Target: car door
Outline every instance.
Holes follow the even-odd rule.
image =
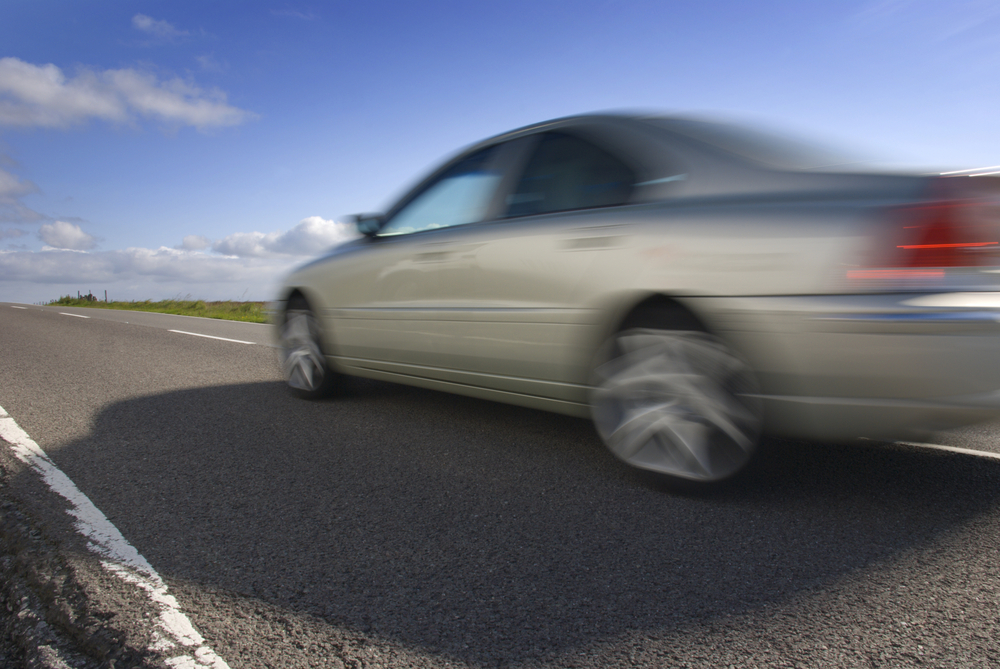
[[[629,202],[636,179],[634,171],[622,160],[589,141],[565,132],[549,132],[532,138],[532,147],[524,166],[498,195],[501,199],[497,219],[455,228],[435,248],[435,294],[422,327],[434,337],[434,355],[425,359],[432,368],[420,372],[441,380],[575,402],[586,402],[585,372],[580,366],[582,330],[595,325],[597,315],[588,308],[586,296],[592,292],[591,283],[600,279],[589,273],[598,255],[616,246],[621,237],[621,205]]]
[[[495,199],[504,174],[503,166],[508,154],[501,146],[489,146],[453,162],[390,211],[378,232],[347,257],[339,257],[323,291],[329,305],[325,312],[336,343],[337,356],[344,366],[358,366],[419,375],[418,369],[440,365],[441,335],[437,315],[445,298],[444,278],[455,229],[480,222],[493,215]]]

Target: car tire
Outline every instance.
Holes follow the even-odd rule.
[[[289,301],[281,322],[279,345],[281,368],[289,390],[296,396],[306,399],[318,399],[329,395],[335,384],[336,373],[331,369],[324,353],[322,330],[319,322],[309,305],[303,298],[294,298]]]
[[[689,488],[707,488],[737,474],[747,466],[755,454],[763,425],[763,411],[757,381],[750,367],[719,338],[694,326],[687,313],[674,320],[662,312],[644,321],[656,327],[629,326],[613,335],[599,353],[591,384],[591,414],[598,433],[615,456],[632,466],[656,472]]]

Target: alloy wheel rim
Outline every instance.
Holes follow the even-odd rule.
[[[744,467],[755,451],[762,425],[762,406],[756,381],[748,366],[715,337],[704,332],[634,329],[619,333],[611,341],[595,371],[591,401],[594,423],[602,438],[616,456],[631,465],[695,481],[709,482],[725,479]]]
[[[288,310],[282,330],[282,366],[285,378],[291,387],[306,391],[313,391],[320,387],[325,375],[325,362],[319,343],[319,328],[312,313],[306,310]]]

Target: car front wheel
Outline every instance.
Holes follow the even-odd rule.
[[[319,323],[309,306],[304,300],[298,298],[289,302],[280,330],[280,354],[282,370],[289,388],[295,395],[308,399],[315,399],[325,396],[332,390],[335,373],[330,368],[323,351],[322,342],[322,331]]]
[[[601,352],[592,383],[591,412],[597,431],[614,455],[631,465],[696,484],[711,484],[731,477],[747,465],[756,451],[763,421],[758,385],[750,368],[717,337],[702,331],[631,328],[614,334]]]

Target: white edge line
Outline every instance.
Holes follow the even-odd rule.
[[[88,316],[76,314],[64,312],[59,312],[60,315],[63,315],[75,317],[87,319],[91,318],[92,317]]]
[[[75,518],[74,526],[88,541],[88,548],[103,558],[100,565],[123,581],[144,591],[159,610],[159,616],[151,636],[153,640],[148,650],[166,653],[180,645],[187,653],[168,658],[165,663],[174,668],[193,668],[228,669],[229,665],[214,653],[181,610],[175,598],[167,593],[167,585],[148,562],[93,503],[54,463],[4,409],[0,406],[0,438],[7,442],[16,457],[39,473],[50,489],[67,500],[71,505],[67,512]]]
[[[176,330],[167,330],[170,332],[182,334],[199,337],[208,338],[225,341],[250,345],[255,345],[255,342],[232,339],[221,337],[202,334]]]
[[[12,305],[11,304],[11,308],[26,310],[27,308],[27,307]]]
[[[918,442],[901,441],[896,443],[924,448],[938,450],[955,453],[980,457],[1000,460],[1000,453],[989,452],[937,444]]]

